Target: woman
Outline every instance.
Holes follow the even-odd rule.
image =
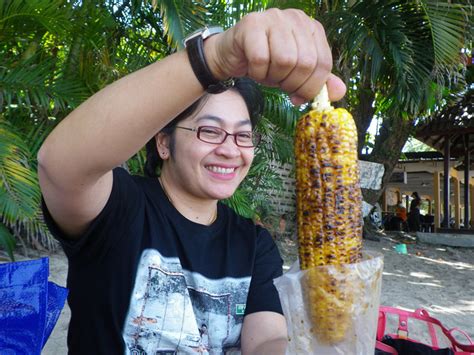
[[[410,204],[409,219],[408,218],[409,227],[410,231],[414,231],[415,232],[420,231],[420,212],[421,198],[420,198],[418,193],[417,192],[413,192],[411,196],[413,198]]]
[[[95,94],[63,120],[45,141],[38,155],[40,183],[44,199],[43,207],[49,227],[62,244],[69,259],[68,289],[72,315],[68,337],[69,354],[154,353],[199,351],[199,324],[206,323],[210,341],[209,353],[220,353],[238,349],[247,354],[284,354],[286,345],[286,325],[272,280],[281,274],[281,258],[268,232],[232,212],[217,201],[231,196],[248,172],[259,136],[252,131],[258,111],[252,101],[256,94],[248,80],[236,80],[235,87],[217,94],[204,94],[215,90],[203,78],[189,50],[181,51],[121,79]],[[330,74],[331,54],[321,25],[298,10],[272,10],[248,15],[232,28],[206,39],[202,48],[207,69],[212,82],[245,76],[264,84],[279,87],[289,93],[293,103],[298,104],[313,98],[326,81],[332,99],[340,99],[346,89],[339,79]],[[147,143],[149,159],[147,170],[149,176],[155,176],[157,162],[163,161],[160,178],[133,177],[118,167]]]

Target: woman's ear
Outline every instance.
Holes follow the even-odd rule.
[[[170,151],[169,147],[170,143],[170,137],[168,134],[161,132],[155,135],[156,147],[158,154],[163,161],[169,159],[170,155]]]

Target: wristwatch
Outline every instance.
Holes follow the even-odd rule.
[[[205,57],[203,45],[205,39],[213,35],[223,32],[222,27],[216,26],[205,27],[194,32],[187,36],[184,40],[184,45],[186,49],[190,63],[194,73],[204,89],[209,93],[215,94],[223,92],[233,85],[233,78],[221,81],[215,78],[210,70]]]

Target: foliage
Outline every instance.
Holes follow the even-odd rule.
[[[223,1],[113,0],[92,2],[69,0],[5,0],[0,3],[0,125],[0,245],[11,257],[15,238],[52,249],[56,246],[42,220],[40,205],[41,197],[36,174],[36,155],[46,136],[72,110],[92,94],[117,79],[146,65],[160,59],[181,48],[184,36],[207,23],[212,22],[227,28],[248,12],[265,8],[267,1]],[[291,145],[292,123],[298,112],[275,90],[267,93],[268,99],[264,118],[258,129],[268,136],[256,153],[255,162],[246,181],[232,199],[226,202],[246,217],[254,217],[260,207],[268,203],[266,196],[269,189],[278,189],[280,181],[268,164],[274,160],[284,162],[291,160]],[[142,173],[145,160],[145,153],[141,150],[125,164],[132,173]]]
[[[403,112],[413,116],[429,108],[433,95],[439,94],[449,80],[458,76],[461,50],[465,44],[467,25],[469,21],[468,8],[461,5],[447,2],[429,0],[415,1],[383,0],[355,2],[353,6],[342,7],[323,15],[324,21],[327,25],[330,38],[342,48],[338,60],[341,66],[347,66],[351,71],[351,77],[355,85],[351,86],[349,94],[353,105],[357,105],[356,97],[359,83],[368,77],[371,89],[376,93],[375,104],[380,112],[393,114]],[[438,86],[430,85],[433,80]]]
[[[402,0],[315,0],[207,0],[118,0],[96,1],[58,0],[2,0],[0,5],[0,170],[0,246],[11,254],[15,238],[53,248],[55,244],[42,221],[40,209],[40,195],[36,173],[36,154],[45,137],[72,110],[92,94],[117,79],[180,49],[184,36],[207,23],[219,24],[227,29],[250,11],[260,11],[268,7],[299,8],[323,22],[333,47],[336,70],[350,85],[346,105],[357,114],[363,105],[374,107],[378,116],[387,123],[402,116],[409,120],[427,111],[451,88],[464,85],[460,72],[459,49],[472,34],[472,10],[468,1]],[[257,128],[266,137],[259,148],[248,178],[234,196],[225,202],[247,217],[268,214],[268,195],[271,190],[281,190],[281,182],[269,163],[276,162],[280,164],[292,161],[292,137],[296,119],[304,108],[295,108],[278,90],[264,88],[266,103],[263,119]],[[126,163],[131,172],[142,173],[145,157],[143,150]],[[358,125],[360,136],[364,137],[367,127],[359,114]]]
[[[409,138],[405,145],[403,149],[403,152],[417,152],[434,151],[434,149],[419,141],[414,138]]]

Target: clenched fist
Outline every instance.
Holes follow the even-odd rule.
[[[264,12],[248,14],[233,27],[222,33],[206,40],[205,45],[206,59],[215,77],[221,79],[236,77],[247,76],[264,85],[278,87],[289,94],[293,103],[298,105],[314,98],[326,82],[330,99],[336,101],[343,97],[346,89],[344,83],[337,77],[331,73],[332,65],[332,57],[323,26],[317,21],[309,17],[303,11],[292,9],[283,10],[271,9]]]

